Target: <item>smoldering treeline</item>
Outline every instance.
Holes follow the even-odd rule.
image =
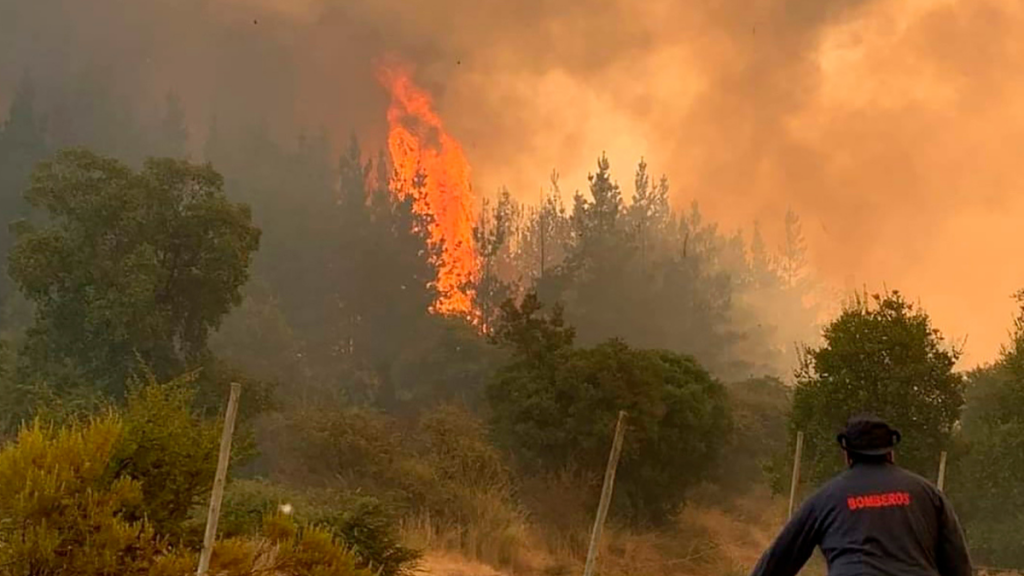
[[[417,78],[435,93],[443,117],[468,150],[478,190],[488,193],[506,184],[519,199],[534,198],[551,166],[560,169],[568,182],[581,182],[602,149],[620,165],[644,156],[672,179],[676,207],[697,198],[711,216],[730,228],[761,220],[771,245],[783,242],[782,214],[791,207],[804,216],[813,265],[830,283],[850,288],[886,284],[922,298],[948,333],[959,338],[970,332],[969,360],[983,360],[995,353],[1013,304],[1008,297],[1024,279],[1002,266],[1019,234],[1014,221],[1021,210],[1013,149],[999,143],[1019,137],[1019,35],[1022,15],[1013,2],[894,0],[711,2],[468,2],[219,0],[153,1],[139,3],[6,0],[0,8],[0,103],[9,104],[23,74],[31,74],[54,143],[89,142],[113,152],[138,155],[150,148],[137,128],[159,125],[168,91],[182,99],[192,156],[199,158],[211,126],[243,140],[253,130],[266,130],[282,143],[324,129],[336,153],[353,130],[371,150],[382,145],[384,97],[373,79],[374,61],[392,53],[418,64]]]
[[[332,338],[323,324],[340,244],[333,229],[345,220],[331,208],[337,195],[336,143],[346,131],[362,135],[367,158],[378,145],[385,101],[373,79],[373,68],[383,55],[397,53],[419,59],[422,79],[444,100],[453,69],[449,57],[474,43],[471,39],[444,35],[447,24],[477,35],[489,14],[473,4],[454,11],[448,24],[423,7],[389,11],[375,4],[292,6],[292,13],[250,3],[171,2],[124,5],[101,1],[87,10],[77,2],[7,2],[3,79],[9,80],[10,122],[6,137],[9,169],[4,212],[15,218],[26,213],[16,198],[35,161],[58,149],[78,144],[137,163],[146,155],[187,156],[212,161],[227,177],[231,194],[252,204],[257,222],[265,232],[253,289],[275,300],[303,343]],[[587,331],[587,318],[570,308],[589,340],[623,335],[635,343],[692,351],[703,340],[702,360],[724,375],[737,378],[751,372],[789,373],[795,341],[813,337],[813,313],[800,314],[802,293],[775,297],[751,289],[752,274],[769,274],[767,256],[774,249],[723,233],[696,211],[686,215],[670,214],[669,188],[663,189],[646,260],[668,262],[687,251],[707,261],[686,273],[695,282],[706,275],[708,292],[693,311],[714,325],[644,328],[648,316],[626,307],[621,319],[636,315],[632,329],[609,316]],[[492,256],[501,261],[501,273],[487,277],[508,285],[481,304],[496,309],[501,297],[517,295],[538,281],[527,232],[546,213],[546,224],[569,234],[574,218],[565,204],[549,204],[543,210],[506,198],[507,236]],[[509,25],[490,39],[509,70],[536,70],[554,65],[543,52],[513,55],[516,31],[539,18],[552,24],[540,32],[559,38],[554,29],[581,16],[591,24],[575,23],[581,35],[602,24],[586,11],[563,13],[563,7],[540,5],[503,8]],[[600,56],[571,48],[562,55],[568,68],[582,72],[604,68]],[[480,147],[469,130],[469,148],[497,150],[519,136],[496,123],[490,144]],[[570,239],[549,238],[548,272],[560,267]],[[621,227],[637,225],[638,207],[615,204],[623,219],[605,232],[621,236]],[[617,165],[612,180],[632,180],[634,150]],[[740,347],[734,352],[699,335],[715,333]],[[616,287],[643,300],[643,282]],[[636,22],[622,34],[646,46]],[[625,52],[607,45],[600,50],[615,61]],[[792,277],[771,289],[796,289]],[[465,58],[467,70],[480,65],[481,59]],[[565,285],[550,300],[570,296]],[[485,153],[479,174],[489,173]],[[530,170],[542,175],[548,169],[530,165]],[[622,187],[627,202],[634,186]],[[663,336],[666,332],[683,334],[682,339]],[[571,187],[587,186],[581,177]],[[567,192],[559,202],[573,202]]]

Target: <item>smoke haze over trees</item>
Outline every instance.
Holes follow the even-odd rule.
[[[551,168],[558,168],[572,191],[594,167],[591,157],[603,150],[620,165],[643,156],[673,181],[672,205],[699,200],[709,217],[731,230],[758,220],[770,246],[784,241],[782,215],[790,206],[803,217],[810,265],[830,283],[847,290],[890,283],[925,299],[951,339],[970,338],[964,361],[978,362],[995,356],[1020,278],[996,265],[1019,237],[1013,215],[1020,211],[1015,155],[996,143],[1015,137],[1022,125],[1013,111],[1020,89],[1005,71],[1022,69],[1012,39],[1024,16],[1001,0],[928,2],[900,0],[779,0],[746,4],[606,1],[590,8],[531,0],[495,9],[466,0],[412,6],[396,1],[246,0],[120,3],[110,1],[6,0],[0,8],[0,108],[10,106],[26,73],[32,78],[41,112],[54,144],[92,143],[98,151],[138,158],[143,151],[173,150],[187,134],[186,148],[198,159],[213,124],[224,137],[264,129],[282,143],[325,130],[338,154],[354,130],[370,151],[380,148],[385,97],[373,80],[373,62],[389,52],[413,60],[474,165],[477,189],[488,194],[506,184],[519,201],[535,198]],[[152,130],[175,118],[173,101],[181,104],[186,131],[166,130],[158,143]],[[950,52],[942,47],[977,43],[977,52]]]
[[[297,547],[309,537],[351,575],[374,563],[400,575],[417,556],[391,534],[397,520],[458,527],[457,540],[510,565],[533,518],[574,553],[581,545],[571,529],[588,524],[615,413],[626,407],[633,417],[614,514],[625,524],[666,523],[708,483],[731,494],[764,487],[798,428],[808,434],[809,483],[832,472],[832,427],[852,410],[880,411],[905,429],[908,464],[929,473],[942,448],[952,452],[949,486],[984,560],[1021,564],[1020,521],[1002,502],[1024,503],[1019,487],[1024,375],[1024,319],[1018,317],[1007,345],[1014,293],[1024,282],[1016,263],[1023,209],[1014,145],[1024,130],[1017,108],[1023,59],[1016,43],[1024,13],[998,1],[768,0],[732,6],[717,2],[470,2],[207,0],[0,0],[0,464],[14,469],[36,449],[99,465],[46,490],[76,503],[89,489],[111,494],[101,516],[131,546],[154,531],[178,551],[194,549],[197,523],[186,513],[206,498],[205,488],[165,476],[160,454],[204,461],[193,474],[207,485],[217,412],[229,381],[245,381],[241,451],[227,525],[241,556],[268,529]],[[473,169],[476,316],[435,315],[443,247],[430,237],[433,216],[417,209],[430,174],[397,183],[385,136],[388,96],[375,79],[376,65],[391,58],[410,61]],[[899,288],[876,302],[837,303],[862,283]],[[274,525],[277,501],[299,495],[298,527]],[[154,483],[174,484],[182,493],[161,493]],[[39,421],[14,441],[20,422]],[[77,535],[80,518],[58,529]]]

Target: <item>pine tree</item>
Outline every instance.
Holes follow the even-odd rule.
[[[482,326],[485,331],[490,331],[499,313],[501,304],[514,295],[513,283],[501,274],[507,266],[509,245],[515,232],[516,221],[519,209],[507,189],[503,189],[499,197],[497,205],[491,210],[489,199],[484,199],[477,225],[474,229],[474,240],[482,266],[481,274],[476,287],[476,302],[481,318]]]
[[[341,160],[339,168],[340,182],[338,229],[340,236],[332,277],[335,281],[339,331],[336,340],[341,361],[351,369],[371,374],[373,389],[359,391],[384,406],[393,407],[398,400],[392,371],[400,355],[421,336],[431,320],[429,309],[436,296],[436,247],[431,247],[427,240],[430,220],[414,211],[414,198],[423,193],[424,175],[415,179],[410,190],[398,195],[391,187],[385,159],[381,155],[376,164],[362,161],[358,142],[353,138],[347,154]]]
[[[625,337],[630,329],[623,322],[632,304],[640,295],[629,284],[632,273],[628,268],[633,264],[636,251],[629,239],[626,226],[625,207],[619,185],[612,179],[609,160],[603,154],[598,160],[598,171],[589,176],[589,198],[576,193],[571,217],[572,237],[567,258],[552,279],[563,286],[562,294],[567,306],[567,316],[579,329],[581,340],[591,343],[613,337]]]
[[[784,282],[787,287],[795,287],[805,274],[807,262],[806,251],[806,242],[804,238],[799,216],[790,208],[785,215],[785,235],[784,242],[780,250],[779,271]]]
[[[513,257],[516,276],[524,282],[531,282],[540,294],[545,295],[541,286],[547,276],[564,262],[572,235],[570,218],[561,195],[558,172],[553,171],[550,177],[551,187],[547,193],[541,192],[540,205],[524,209],[524,222]]]
[[[576,239],[576,265],[583,264],[582,260],[595,256],[603,248],[620,240],[623,232],[620,219],[624,211],[624,206],[620,186],[611,179],[610,163],[606,155],[602,155],[598,160],[598,171],[588,176],[590,196],[589,200],[579,193],[575,194],[572,220]]]
[[[641,265],[646,268],[649,264],[654,253],[658,248],[657,243],[663,238],[671,219],[671,211],[668,198],[668,180],[663,176],[656,184],[652,185],[646,162],[642,158],[636,171],[634,196],[627,213],[630,221],[630,230],[634,237],[633,241],[638,248]]]
[[[750,246],[751,260],[750,264],[755,288],[769,289],[777,285],[778,279],[774,262],[771,254],[768,250],[763,238],[759,221],[753,224],[753,232]]]

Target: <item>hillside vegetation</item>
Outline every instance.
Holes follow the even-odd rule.
[[[470,288],[477,310],[469,318],[436,314],[440,250],[427,238],[432,216],[413,209],[416,190],[394,190],[385,158],[368,160],[355,141],[336,163],[323,141],[283,147],[265,135],[250,140],[212,133],[204,163],[177,158],[123,159],[79,147],[53,150],[27,90],[19,95],[0,134],[0,150],[20,149],[18,172],[5,173],[0,199],[19,219],[1,235],[0,254],[6,260],[0,320],[0,567],[12,574],[186,574],[196,567],[229,384],[239,381],[245,390],[213,567],[218,575],[410,575],[420,566],[460,557],[516,574],[574,574],[584,557],[617,413],[626,410],[628,425],[601,563],[603,575],[743,574],[780,526],[794,435],[807,433],[803,498],[839,465],[832,431],[852,412],[875,411],[905,430],[905,465],[933,478],[941,450],[952,454],[947,487],[964,520],[980,564],[1024,566],[1019,473],[1024,467],[1024,311],[999,361],[964,374],[953,369],[960,352],[933,327],[926,310],[895,291],[855,298],[823,327],[818,327],[800,220],[794,212],[784,216],[785,244],[771,250],[758,233],[725,235],[694,206],[680,213],[670,205],[667,180],[654,178],[641,160],[625,195],[602,156],[584,191],[564,203],[556,177],[539,206],[519,204],[508,191],[483,206],[473,241],[480,272]]]

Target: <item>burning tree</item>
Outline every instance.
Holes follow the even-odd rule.
[[[419,187],[423,192],[414,196],[414,208],[418,213],[430,215],[429,231],[431,244],[441,250],[436,266],[438,298],[433,307],[435,312],[470,317],[474,314],[474,285],[479,273],[479,263],[474,249],[472,199],[469,164],[459,142],[446,131],[440,118],[434,110],[431,96],[414,83],[407,68],[396,65],[380,67],[378,78],[391,95],[391,104],[387,114],[389,128],[388,145],[394,169],[393,183],[397,193],[405,197]]]

